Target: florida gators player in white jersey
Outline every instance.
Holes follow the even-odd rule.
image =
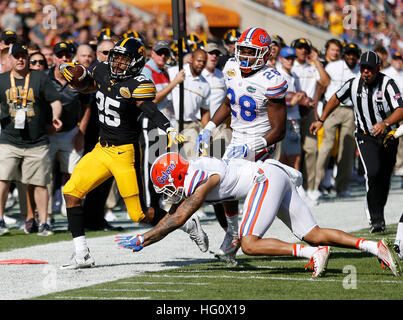
[[[270,157],[275,149],[276,143],[284,138],[286,130],[286,122],[287,108],[285,102],[285,97],[288,86],[284,77],[276,70],[266,65],[270,57],[270,51],[271,39],[267,32],[261,28],[250,28],[242,33],[235,45],[235,57],[228,60],[223,70],[227,89],[227,96],[210,121],[201,132],[195,147],[199,149],[199,154],[203,154],[209,143],[211,132],[231,115],[232,139],[224,154],[223,159],[239,158],[253,161],[264,160]],[[237,243],[238,217],[238,202],[225,202],[223,204],[228,226],[224,240],[216,256],[231,260],[239,247]]]
[[[353,248],[376,255],[384,267],[388,267],[396,277],[401,271],[400,262],[389,241],[384,239],[378,242],[356,237],[339,230],[322,228],[318,226],[307,205],[299,195],[296,189],[302,182],[302,176],[300,172],[273,159],[255,162],[239,159],[222,160],[210,157],[201,157],[187,162],[177,153],[167,153],[156,159],[152,166],[150,174],[156,191],[174,203],[170,211],[155,227],[142,235],[132,236],[118,236],[116,240],[119,246],[137,251],[163,238],[168,234],[185,223],[205,202],[218,202],[228,199],[244,199],[243,213],[239,232],[242,251],[248,255],[267,255],[304,257],[311,260],[305,267],[312,267],[314,278],[325,272],[331,246]],[[272,238],[263,238],[276,216],[290,229],[297,238],[306,242],[312,246],[286,242]]]

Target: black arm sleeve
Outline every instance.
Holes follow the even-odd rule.
[[[165,131],[170,127],[171,127],[171,125],[169,121],[164,115],[164,114],[159,111],[157,107],[153,102],[149,101],[143,101],[145,102],[141,103],[139,107],[141,111],[145,113],[148,118],[158,127]]]

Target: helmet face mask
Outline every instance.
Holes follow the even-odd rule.
[[[126,38],[116,43],[116,44],[110,51],[108,58],[110,77],[116,80],[124,80],[137,75],[140,73],[145,64],[145,48],[143,44],[138,40],[134,38]]]
[[[235,45],[235,58],[242,72],[247,74],[260,69],[265,66],[267,62],[270,57],[270,47],[271,41],[269,35],[263,29],[259,28],[250,28],[243,33],[240,38]]]

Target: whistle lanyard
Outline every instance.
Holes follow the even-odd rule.
[[[10,99],[15,103],[17,104],[18,98],[17,90],[13,71],[10,71],[11,94],[11,95]],[[22,99],[22,108],[25,108],[27,104],[27,99],[29,88],[30,73],[28,72],[26,76],[25,77],[25,81],[23,94]]]

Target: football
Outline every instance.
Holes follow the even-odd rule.
[[[80,64],[78,64],[73,68],[69,68],[69,70],[72,76],[72,78],[70,82],[71,85],[76,88],[81,88],[86,86],[84,81],[87,76],[88,72],[84,66]]]

